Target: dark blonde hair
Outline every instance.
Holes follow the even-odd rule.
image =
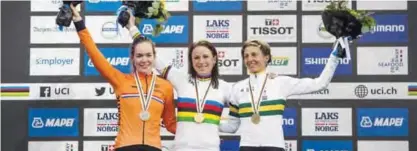
[[[241,53],[243,60],[244,58],[244,52],[246,48],[250,46],[257,47],[261,50],[262,54],[266,56],[270,56],[269,57],[267,64],[269,64],[271,61],[272,60],[271,49],[268,43],[258,40],[249,40],[245,41],[241,49]]]
[[[138,44],[146,42],[150,43],[152,45],[153,53],[154,57],[156,55],[155,46],[155,45],[152,40],[146,37],[141,35],[142,36],[139,36],[135,37],[131,45],[130,50],[131,67],[131,71],[133,72],[135,71],[135,67],[133,61],[135,50],[135,48]]]
[[[208,48],[211,52],[211,53],[216,60],[216,61],[218,60],[217,51],[214,45],[208,41],[204,40],[199,40],[201,41],[196,42],[189,46],[188,51],[188,64],[189,68],[188,72],[191,76],[192,78],[196,78],[197,74],[197,73],[193,67],[192,60],[192,53],[196,47],[200,46]],[[213,88],[217,89],[218,87],[218,80],[219,74],[218,63],[216,62],[211,72],[211,80],[213,87]]]

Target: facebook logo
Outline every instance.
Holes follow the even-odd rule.
[[[51,97],[51,87],[40,87],[40,97]]]

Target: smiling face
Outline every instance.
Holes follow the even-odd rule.
[[[251,73],[256,73],[265,70],[267,63],[269,59],[269,56],[264,55],[261,50],[258,47],[250,46],[244,50],[244,61],[246,66]]]
[[[260,41],[254,40],[245,42],[243,47],[242,54],[244,61],[245,65],[249,71],[249,72],[254,73],[256,73],[264,71],[271,60],[270,48],[268,44]]]
[[[216,56],[214,56],[210,49],[204,46],[197,46],[192,50],[191,57],[192,66],[198,75],[202,76],[206,76],[211,74],[213,69],[217,61],[216,58]]]
[[[139,42],[134,48],[134,49],[133,53],[131,57],[133,64],[136,69],[137,72],[145,73],[147,74],[151,73],[154,64],[155,58],[155,53],[153,45],[150,41],[145,41],[143,42]]]

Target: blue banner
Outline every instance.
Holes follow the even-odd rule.
[[[85,10],[87,13],[92,12],[114,12],[116,15],[116,13],[118,9],[121,5],[122,4],[121,0],[108,0],[104,1],[98,0],[89,0],[84,2],[85,4]]]
[[[301,75],[304,76],[316,76],[320,75],[324,68],[332,51],[332,48],[328,47],[330,48],[303,48],[302,50],[301,59],[302,57],[301,64]],[[335,72],[335,75],[351,75],[352,73],[352,60],[345,58],[339,63]]]
[[[79,112],[77,108],[30,108],[28,112],[28,129],[30,137],[59,137],[68,136],[75,137],[79,135],[79,116],[78,112]]]
[[[408,108],[357,108],[357,126],[358,136],[408,136]]]
[[[283,115],[283,125],[284,135],[287,136],[297,136],[297,112],[296,108],[285,108]]]
[[[223,140],[225,139],[221,140],[220,149],[220,151],[239,151],[239,149],[240,141],[238,140]]]
[[[179,43],[188,44],[189,34],[189,23],[188,16],[171,16],[168,20],[166,24],[164,25],[164,29],[163,31],[159,36],[155,37],[152,36],[152,32],[154,29],[156,22],[156,20],[144,20],[140,23],[139,28],[140,30],[141,28],[141,33],[153,40],[153,42],[158,43]]]
[[[101,52],[106,58],[109,63],[120,71],[124,73],[130,73],[130,61],[129,54],[130,50],[127,48],[99,48]],[[84,58],[84,75],[87,76],[95,76],[99,75],[99,73],[95,67],[87,53],[85,51]]]
[[[235,11],[242,11],[242,1],[231,0],[227,1],[221,1],[203,0],[196,0],[198,1],[193,1],[193,7],[194,11],[199,11],[214,12],[218,12]]]
[[[302,150],[300,151],[353,151],[353,146],[352,141],[338,140],[306,140],[302,141]]]
[[[365,33],[358,41],[360,43],[376,43],[397,42],[401,42],[405,43],[408,42],[408,15],[404,14],[384,14],[378,15],[374,14],[376,15],[372,15],[375,19],[377,24],[375,28],[369,33]]]

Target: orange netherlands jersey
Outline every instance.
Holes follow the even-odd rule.
[[[139,117],[142,108],[137,89],[134,74],[124,74],[110,64],[99,50],[96,45],[87,29],[81,29],[78,33],[82,43],[85,47],[95,67],[100,73],[112,86],[114,88],[118,103],[119,117],[119,131],[116,138],[115,143],[116,148],[133,145],[147,145],[161,149],[160,126],[161,117],[167,130],[174,134],[176,131],[176,124],[175,109],[173,91],[173,87],[167,80],[157,77],[150,105],[148,110],[150,114],[150,119],[146,121],[142,121]],[[152,75],[138,74],[141,82],[144,93],[147,93],[151,83]]]

